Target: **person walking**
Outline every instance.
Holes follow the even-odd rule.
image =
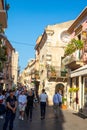
[[[27,120],[30,119],[30,121],[32,121],[32,117],[33,107],[34,96],[32,92],[32,90],[30,90],[27,97],[27,103],[25,111],[26,112]]]
[[[4,118],[3,114],[4,115],[6,110],[5,105],[5,91],[3,90],[4,91],[0,91],[0,119],[3,119]]]
[[[41,92],[39,99],[40,97],[40,106],[41,116],[41,120],[45,119],[46,109],[46,105],[48,102],[48,96],[45,91],[45,89],[42,89],[42,94]]]
[[[26,108],[27,99],[25,94],[24,91],[22,91],[18,98],[19,110],[19,119],[24,120],[25,106]]]
[[[60,113],[60,109],[62,104],[62,94],[61,96],[60,91],[57,92],[56,91],[53,97],[53,105],[54,111],[56,118],[58,118]]]
[[[15,95],[14,97],[14,93],[11,89],[9,92],[9,95],[6,100],[6,108],[7,106],[6,110],[5,121],[3,126],[3,130],[7,130],[8,124],[9,122],[9,130],[13,130],[13,124],[16,114],[17,104],[17,100]]]

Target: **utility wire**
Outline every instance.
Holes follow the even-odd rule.
[[[30,46],[35,46],[35,45],[27,43],[14,41],[9,41],[12,43],[23,45]]]
[[[35,45],[27,43],[15,41],[11,41],[10,39],[11,44],[12,43],[23,45],[30,46],[34,46],[35,48]],[[55,45],[57,46],[48,45],[45,47],[54,47],[55,48],[56,47],[61,48],[65,48],[65,46],[61,46]]]

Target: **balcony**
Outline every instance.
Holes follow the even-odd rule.
[[[7,28],[7,15],[5,10],[0,10],[0,24],[2,28]]]
[[[56,76],[57,76],[56,72],[53,72],[49,70],[47,72],[47,76],[48,80],[56,80]]]
[[[48,80],[55,81],[57,77],[57,68],[54,66],[48,66],[47,69],[47,76]]]
[[[61,71],[61,77],[66,77],[67,75],[67,71]]]
[[[62,64],[63,64],[67,67],[68,67],[72,70],[78,69],[79,68],[83,66],[83,63],[80,57],[81,57],[80,51],[78,50],[76,51],[70,55],[69,55],[62,59]]]

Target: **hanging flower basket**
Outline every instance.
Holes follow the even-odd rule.
[[[76,92],[80,89],[78,87],[74,88],[74,87],[70,88],[69,87],[69,92]]]

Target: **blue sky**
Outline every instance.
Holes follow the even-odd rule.
[[[76,19],[78,16],[86,6],[87,5],[87,1],[85,0],[8,0],[6,1],[10,4],[10,8],[8,12],[8,27],[6,30],[6,35],[13,46],[19,54],[19,64],[21,71],[25,68],[27,64],[30,59],[35,58],[35,51],[34,49],[36,42],[37,37],[43,33],[46,26],[49,25],[57,24],[63,22]]]

